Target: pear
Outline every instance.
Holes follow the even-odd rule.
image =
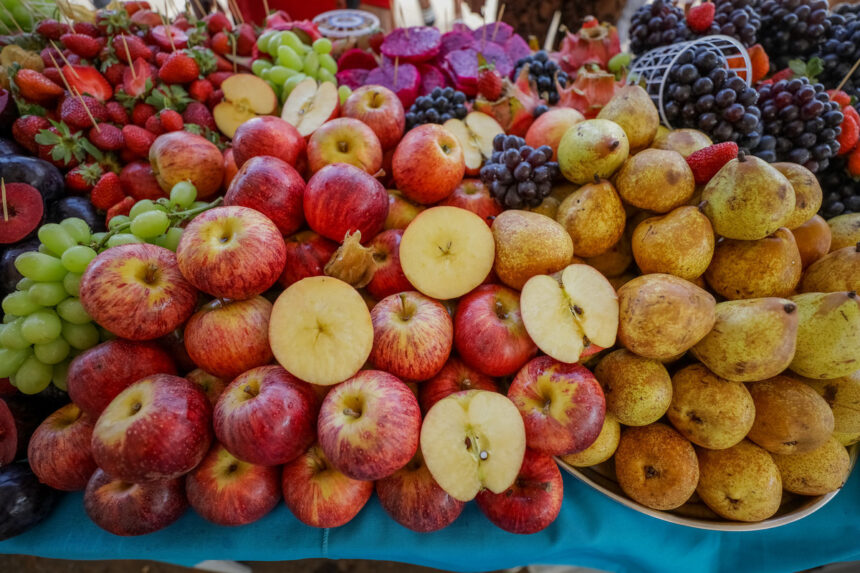
[[[585,262],[596,269],[602,274],[607,277],[616,277],[622,275],[629,267],[633,260],[631,245],[625,234],[608,250],[596,256],[587,258]]]
[[[593,119],[580,122],[570,127],[561,138],[558,149],[558,163],[563,176],[573,183],[584,184],[602,178],[608,178],[624,163],[629,153],[629,142],[623,128],[614,122],[604,119]]]
[[[766,162],[756,157],[739,154],[738,158],[727,162],[707,184],[702,193],[705,214],[710,218],[717,234],[727,238],[745,240],[763,239],[785,225],[795,208],[795,193],[787,178]]]
[[[792,230],[800,226],[814,216],[821,206],[823,194],[819,182],[813,173],[801,165],[793,163],[775,163],[771,165],[787,178],[795,192],[795,207],[784,226]]]
[[[791,230],[796,242],[801,259],[802,267],[806,268],[829,252],[832,240],[832,232],[830,227],[826,221],[819,215],[815,215],[798,227]]]
[[[618,242],[624,233],[626,217],[621,200],[612,184],[606,180],[585,184],[578,190],[566,197],[559,206],[556,219],[567,232],[572,240],[575,254],[580,257],[593,257],[605,252]]]
[[[625,349],[619,349],[605,356],[594,370],[594,374],[603,389],[607,412],[612,413],[620,423],[629,426],[644,426],[657,421],[665,414],[672,400],[672,384],[671,379],[664,365],[657,360],[642,358]]]
[[[723,239],[717,243],[711,263],[704,275],[707,282],[714,291],[730,300],[769,297],[785,297],[791,295],[800,280],[802,272],[802,261],[794,236],[787,228],[779,228],[769,237],[756,240]]]
[[[790,366],[795,353],[798,325],[797,306],[788,299],[768,297],[755,299],[721,302],[716,305],[715,314],[716,319],[712,330],[691,349],[692,354],[717,375],[732,381],[743,382],[760,381],[777,375]]]
[[[685,158],[695,152],[712,145],[712,141],[707,135],[700,131],[693,129],[664,130],[660,129],[651,146],[653,148],[677,151]]]
[[[831,251],[854,245],[860,241],[860,213],[850,213],[837,216],[827,221],[829,227],[831,228],[832,238],[830,249]]]
[[[619,422],[611,413],[607,412],[605,415],[603,425],[601,431],[595,441],[586,449],[576,453],[561,456],[562,460],[572,466],[577,467],[587,467],[596,465],[605,462],[614,454],[619,442],[621,433],[621,428]]]
[[[820,447],[829,439],[834,429],[834,415],[827,403],[816,391],[806,384],[784,375],[780,375],[767,380],[746,384],[754,402],[756,415],[753,425],[748,434],[749,439],[774,454],[792,454],[808,452]]]
[[[860,291],[860,241],[856,245],[846,247],[832,252],[815,262],[804,272],[798,291],[803,292],[817,292]]]
[[[632,251],[637,264],[642,273],[662,273],[671,274],[687,280],[692,280],[703,274],[710,264],[714,252],[715,242],[713,230],[708,218],[697,207],[681,206],[664,215],[647,219],[637,226],[632,236]]]
[[[801,380],[809,385],[814,389],[827,401],[833,412],[835,423],[833,435],[844,445],[848,446],[860,441],[860,369],[847,376],[830,380],[816,380],[800,377]]]
[[[830,437],[822,446],[809,452],[790,455],[773,455],[773,460],[779,469],[781,475],[783,487],[786,491],[798,494],[814,496],[821,495],[837,490],[843,486],[851,470],[851,462],[847,449],[834,437]]]
[[[686,204],[695,191],[695,180],[691,169],[682,155],[675,151],[654,149],[647,149],[630,157],[620,169],[615,179],[615,183],[619,193],[625,202],[636,207],[661,213],[665,213],[679,206]]]
[[[807,293],[794,296],[790,298],[798,307],[799,322],[795,355],[790,367],[796,373],[814,379],[831,379],[848,375],[860,368],[860,299],[855,291],[826,293]]]
[[[650,96],[640,85],[628,85],[617,90],[612,98],[598,113],[597,118],[613,121],[622,127],[628,138],[630,149],[640,149],[649,146],[656,135],[660,124],[659,113]]]
[[[563,227],[554,220],[542,214],[519,210],[507,210],[496,216],[492,226],[496,255],[494,269],[499,278],[505,285],[521,290],[526,281],[533,276],[541,274],[551,274],[564,268],[569,264],[574,252],[574,247],[570,237]]]

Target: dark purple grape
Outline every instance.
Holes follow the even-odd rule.
[[[702,113],[709,111],[713,109],[715,104],[715,98],[713,94],[707,94],[699,97],[696,102],[696,110]]]
[[[526,160],[528,163],[534,167],[538,167],[546,163],[548,159],[542,151],[538,149],[539,150],[531,150]]]
[[[499,133],[494,137],[493,142],[493,146],[494,150],[499,151],[504,151],[505,133]]]
[[[696,66],[692,64],[685,64],[680,67],[678,74],[678,78],[680,83],[687,84],[691,84],[696,81],[699,76],[699,74]]]
[[[531,177],[532,173],[532,168],[530,164],[526,162],[521,162],[513,171],[513,175],[515,180],[522,182],[527,180]]]
[[[507,148],[504,153],[503,157],[504,163],[508,168],[512,170],[520,163],[522,159],[519,150],[516,148]]]
[[[530,199],[535,197],[537,193],[537,186],[535,182],[531,180],[527,180],[521,181],[517,184],[517,191],[519,195],[526,199]]]
[[[702,95],[711,93],[714,88],[714,84],[712,80],[708,77],[702,77],[697,80],[693,85],[692,90],[695,95]]]
[[[722,112],[722,116],[725,120],[733,123],[739,121],[744,114],[745,108],[741,104],[735,103],[728,107]]]
[[[737,95],[733,90],[729,89],[721,89],[715,96],[715,103],[721,108],[725,108],[731,105],[735,102]]]

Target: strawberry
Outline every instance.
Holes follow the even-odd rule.
[[[219,89],[223,81],[229,77],[233,75],[232,71],[218,71],[210,74],[205,78],[210,81],[210,82],[214,88]]]
[[[123,215],[127,216],[136,202],[132,197],[124,197],[123,199],[108,209],[105,220],[105,225],[109,224],[110,220],[114,217],[119,215]],[[92,201],[92,194],[91,199]]]
[[[478,83],[477,85],[478,93],[489,101],[494,102],[500,98],[503,90],[503,83],[500,74],[495,70],[495,66],[488,63],[482,54],[478,54],[478,60],[479,64],[478,73]]]
[[[67,33],[69,29],[67,25],[54,19],[47,19],[39,21],[35,29],[36,32],[48,39],[56,41],[60,39],[62,35]]]
[[[95,184],[99,181],[103,174],[102,168],[96,163],[88,163],[76,167],[69,171],[65,176],[65,185],[67,190],[77,194],[84,194],[90,192]]]
[[[213,86],[209,80],[203,79],[199,79],[192,82],[188,90],[189,96],[196,101],[205,103],[214,90]]]
[[[25,69],[20,69],[14,77],[14,82],[18,88],[20,95],[25,99],[37,103],[49,103],[63,94],[63,89],[58,85],[40,73],[33,70]]]
[[[100,176],[91,191],[90,200],[96,208],[107,211],[124,200],[125,196],[123,192],[119,177],[116,173],[108,172]]]
[[[56,67],[62,61],[62,57],[60,55],[60,51],[50,45],[41,50],[40,55],[45,67]]]
[[[840,126],[841,130],[840,134],[837,139],[840,144],[840,148],[837,155],[845,155],[851,152],[857,145],[860,134],[860,124],[858,122],[856,109],[853,115],[845,113],[844,118]],[[845,106],[853,110],[854,108],[850,106]]]
[[[81,133],[73,133],[66,124],[59,122],[52,122],[52,127],[42,130],[36,135],[35,140],[38,145],[37,153],[40,158],[49,162],[62,169],[70,169],[78,165],[90,156],[100,158],[101,154],[89,141],[83,138]]]
[[[793,78],[794,72],[790,68],[786,68],[774,74],[769,80],[775,83],[779,81],[784,79],[789,80]]]
[[[166,133],[166,131],[162,125],[159,116],[156,114],[148,118],[145,124],[144,128],[151,133],[157,136]]]
[[[87,108],[97,122],[103,122],[108,121],[109,117],[106,107],[100,102],[89,96],[84,95],[80,98],[74,97],[66,97],[61,104],[60,115],[61,121],[65,122],[69,127],[76,129],[83,129],[92,126],[92,121],[90,117],[87,113]]]
[[[46,67],[42,72],[43,75],[53,82],[58,85],[63,85],[63,78],[58,68],[52,67]]]
[[[121,84],[123,80],[123,74],[127,66],[120,62],[116,62],[106,67],[103,71],[103,75],[110,85],[115,87]]]
[[[67,49],[85,59],[91,59],[98,54],[102,47],[102,43],[94,37],[88,35],[75,33],[71,33],[62,35],[61,40]]]
[[[51,127],[50,122],[44,117],[33,115],[24,115],[15,120],[12,126],[12,133],[14,140],[33,154],[37,153],[38,145],[35,140],[36,135],[41,131]]]
[[[122,133],[125,143],[126,148],[140,157],[148,157],[149,153],[149,149],[157,136],[143,128],[133,125],[127,125],[122,128]]]
[[[170,52],[164,52],[160,51],[155,54],[155,62],[158,67],[161,67],[165,62],[170,54]]]
[[[830,97],[831,101],[837,102],[841,107],[850,106],[851,102],[851,97],[845,91],[832,89],[831,90],[827,90],[827,92]]]
[[[153,56],[152,52],[142,39],[136,36],[128,34],[122,34],[114,37],[111,43],[114,51],[118,59],[126,64],[133,62],[139,58],[149,62]],[[127,45],[128,51],[125,50]]]
[[[133,64],[133,68],[126,68],[123,75],[123,91],[129,96],[133,98],[140,98],[150,91],[153,85],[150,65],[144,60],[138,57]]]
[[[854,177],[860,176],[860,146],[858,146],[849,154],[846,166],[847,171]]]
[[[159,70],[159,78],[167,84],[181,84],[190,83],[199,77],[199,67],[196,61],[184,51],[178,51],[170,54]]]
[[[127,112],[120,102],[110,101],[106,103],[106,107],[110,121],[121,126],[126,125],[129,121],[129,117]]]
[[[207,102],[208,109],[214,109],[215,106],[223,100],[223,90],[219,89],[215,89]]]
[[[714,3],[706,2],[693,7],[687,12],[687,24],[690,29],[697,34],[703,34],[707,32],[713,22],[716,8]]]
[[[133,107],[131,119],[133,124],[142,127],[144,126],[148,118],[156,113],[156,108],[152,105],[147,103],[139,102]]]
[[[135,25],[142,28],[153,28],[159,25],[164,25],[161,16],[157,13],[151,10],[145,9],[140,9],[130,16],[130,22]]]
[[[79,34],[84,34],[96,38],[100,36],[101,32],[98,27],[94,24],[89,22],[74,22],[72,26],[73,32]]]
[[[158,113],[158,116],[160,123],[165,132],[170,132],[181,131],[184,126],[184,121],[180,113],[171,109],[165,109]]]
[[[75,65],[66,65],[60,70],[73,90],[81,94],[88,94],[103,102],[111,99],[113,95],[113,91],[107,80],[94,68],[89,66]]]
[[[105,123],[99,125],[98,131],[95,127],[90,128],[88,135],[89,141],[99,149],[105,151],[117,151],[123,148],[125,144],[121,128],[115,126],[110,124]]]
[[[220,12],[215,12],[202,19],[206,23],[209,33],[214,35],[224,30],[231,31],[232,29],[232,25],[226,15]]]
[[[694,175],[695,182],[698,184],[705,184],[730,160],[737,158],[739,149],[737,144],[733,142],[725,142],[706,147],[688,156],[686,160]]]
[[[186,108],[182,115],[183,123],[190,124],[196,124],[213,130],[217,129],[214,119],[207,106],[199,102],[191,102]]]
[[[221,55],[232,53],[232,44],[230,38],[226,32],[218,32],[211,38],[211,48],[214,53]]]
[[[250,56],[256,42],[256,36],[252,25],[247,23],[243,23],[238,26],[237,30],[238,34],[236,38],[236,51],[239,56]]]
[[[234,69],[234,65],[228,60],[223,56],[213,53],[215,65],[215,72],[228,72],[232,74]]]
[[[142,1],[130,1],[122,3],[122,6],[125,10],[128,16],[132,16],[136,12],[140,10],[151,10],[150,2]]]

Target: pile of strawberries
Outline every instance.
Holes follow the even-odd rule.
[[[854,177],[860,176],[860,115],[857,110],[852,104],[852,99],[846,92],[839,90],[828,90],[831,100],[840,103],[844,117],[841,127],[841,133],[839,137],[840,149],[838,155],[846,157],[846,169]]]
[[[199,134],[223,147],[224,141],[217,128],[210,110],[223,99],[220,83],[237,71],[246,71],[240,64],[254,51],[256,36],[251,24],[233,25],[223,13],[214,13],[196,22],[181,15],[169,24],[145,2],[125,2],[119,10],[98,10],[95,23],[77,22],[71,25],[48,19],[40,22],[35,30],[44,46],[40,53],[41,65],[10,69],[11,89],[21,115],[12,126],[13,136],[20,145],[66,172],[67,193],[89,194],[93,204],[110,215],[125,213],[136,200],[164,197],[148,161],[149,148],[159,134],[181,130]]]

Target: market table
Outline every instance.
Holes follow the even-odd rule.
[[[483,571],[536,563],[579,565],[620,572],[677,572],[796,571],[830,562],[860,560],[860,476],[854,474],[840,493],[827,506],[801,521],[768,531],[737,533],[704,531],[666,523],[627,509],[565,474],[565,501],[558,519],[543,532],[528,536],[511,535],[491,525],[472,502],[452,526],[432,534],[417,534],[403,528],[386,515],[374,497],[355,519],[339,529],[318,530],[301,525],[283,504],[260,521],[241,528],[227,528],[209,524],[191,511],[166,530],[136,538],[119,538],[101,530],[84,515],[81,493],[66,495],[54,515],[30,532],[0,543],[0,553],[23,554],[70,559],[150,559],[191,566],[207,559],[242,560],[291,560],[321,557],[399,561],[459,571]]]

